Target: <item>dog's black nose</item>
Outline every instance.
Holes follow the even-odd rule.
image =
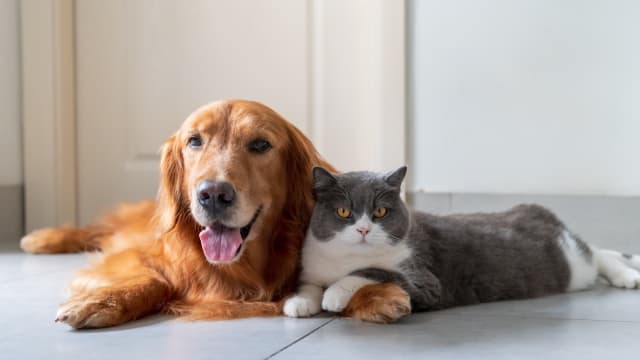
[[[211,212],[223,210],[234,204],[235,198],[235,191],[230,183],[207,180],[203,180],[198,186],[197,190],[199,203],[206,209]]]

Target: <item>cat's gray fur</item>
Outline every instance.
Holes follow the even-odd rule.
[[[388,207],[387,215],[377,220],[388,235],[392,243],[406,243],[411,250],[411,255],[394,270],[373,268],[358,269],[350,274],[367,278],[380,282],[394,282],[400,284],[410,295],[414,311],[446,308],[453,306],[500,300],[529,298],[566,291],[569,285],[571,273],[567,258],[561,246],[562,233],[568,231],[563,223],[549,210],[539,205],[520,205],[504,212],[438,216],[416,211],[410,212],[400,197],[400,187],[406,172],[406,166],[391,173],[355,172],[333,175],[320,168],[314,169],[315,187],[317,200],[308,231],[319,241],[330,241],[333,236],[365,213],[370,214],[378,207]],[[595,259],[591,247],[576,236],[572,235],[585,262],[592,263]],[[350,208],[354,216],[349,220],[338,218],[335,213],[338,207]]]

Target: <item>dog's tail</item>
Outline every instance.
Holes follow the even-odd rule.
[[[155,210],[155,203],[151,201],[145,201],[137,203],[121,205],[111,212],[102,217],[98,223],[84,227],[69,227],[47,228],[34,231],[21,238],[20,246],[26,252],[37,254],[70,253],[103,250],[107,248],[126,247],[128,242],[134,242],[146,239],[153,231],[151,220]],[[118,237],[112,236],[116,231],[137,234],[137,236]]]
[[[47,228],[34,231],[26,235],[21,239],[20,244],[21,248],[26,252],[36,254],[73,253],[88,251],[95,251],[101,249],[101,242],[106,238],[112,235],[113,231],[109,227],[97,225],[93,225],[82,228],[72,227]]]
[[[220,300],[211,300],[213,301],[195,302],[191,303],[187,302],[173,302],[168,304],[165,308],[165,312],[173,315],[177,315],[186,320],[218,320],[233,319],[253,317],[271,317],[278,316],[283,314],[282,310],[283,302],[248,302]]]

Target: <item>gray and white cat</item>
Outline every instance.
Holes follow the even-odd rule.
[[[638,288],[640,284],[640,256],[598,249],[586,243],[569,231],[553,213],[539,205],[520,205],[502,213],[471,214],[439,216],[409,211],[400,197],[400,188],[406,173],[406,166],[387,174],[356,172],[334,175],[317,166],[313,171],[317,199],[302,254],[302,270],[298,292],[285,302],[284,313],[293,317],[311,316],[323,310],[339,312],[345,309],[355,291],[368,284],[392,281],[402,286],[410,295],[412,311],[421,311],[489,301],[528,298],[567,291],[589,289],[601,275],[614,287]]]

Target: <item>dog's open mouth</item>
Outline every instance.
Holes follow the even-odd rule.
[[[208,261],[212,263],[220,263],[229,262],[236,258],[241,252],[245,240],[248,236],[263,207],[259,207],[251,220],[246,226],[238,228],[228,227],[221,223],[215,223],[204,228],[199,234],[199,236],[204,254]]]

